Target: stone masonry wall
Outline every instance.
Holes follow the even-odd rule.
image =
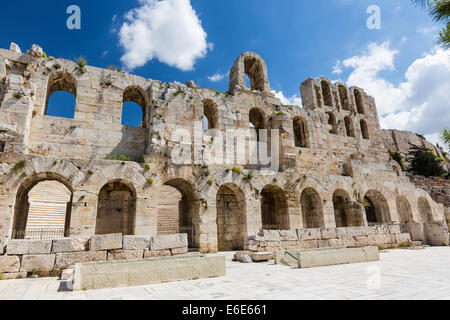
[[[178,234],[153,237],[125,236],[121,234],[94,235],[90,238],[66,238],[54,240],[8,240],[10,241],[0,240],[0,272],[3,276],[3,279],[24,278],[33,273],[39,275],[56,274],[65,269],[71,268],[77,263],[96,261],[126,260],[170,256],[185,254],[188,252],[187,234]]]
[[[244,249],[253,252],[273,252],[286,250],[305,249],[336,247],[377,246],[385,248],[406,247],[413,245],[409,233],[402,233],[400,225],[382,225],[384,226],[362,227],[351,227],[324,229],[302,229],[286,231],[277,231],[263,230],[259,235],[249,238]]]

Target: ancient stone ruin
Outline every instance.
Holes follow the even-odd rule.
[[[316,247],[350,245],[398,245],[410,241],[408,224],[417,223],[423,232],[422,241],[428,241],[423,225],[429,222],[440,223],[448,238],[443,205],[433,200],[428,192],[415,186],[390,157],[379,122],[375,101],[360,88],[348,87],[343,83],[332,83],[326,79],[308,79],[300,85],[303,106],[285,106],[271,93],[267,67],[263,59],[255,53],[245,52],[236,61],[231,69],[228,93],[199,88],[193,83],[167,83],[128,74],[119,70],[92,67],[61,59],[47,58],[40,47],[35,45],[24,55],[16,45],[0,52],[0,239],[22,239],[89,238],[95,235],[118,234],[151,237],[174,234],[187,234],[189,247],[204,253],[213,253],[219,250],[267,250],[267,242],[274,248]],[[241,165],[233,158],[223,164],[175,163],[171,156],[179,144],[172,134],[178,129],[184,129],[202,142],[195,145],[205,153],[214,137],[203,138],[203,129],[218,132],[236,129],[263,129],[279,131],[279,140],[267,140],[267,144],[279,141],[279,168],[275,171],[264,165]],[[53,94],[64,90],[75,97],[74,115],[71,120],[47,115],[47,105]],[[141,127],[121,126],[123,102],[133,101],[143,109]],[[246,140],[265,144],[259,132]],[[195,128],[194,122],[206,123],[205,128]],[[246,87],[246,74],[252,87]]]

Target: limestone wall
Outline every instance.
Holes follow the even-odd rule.
[[[121,236],[123,234],[108,234],[110,235],[93,236],[89,238],[66,238],[54,240],[0,240],[0,274],[3,274],[3,279],[24,278],[31,274],[44,276],[49,274],[56,275],[65,269],[72,268],[77,263],[96,261],[129,260],[180,255],[188,252],[187,234],[178,234],[155,237]]]

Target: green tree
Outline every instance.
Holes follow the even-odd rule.
[[[450,48],[450,0],[410,0],[415,4],[423,8],[427,8],[430,14],[435,22],[443,23],[444,27],[440,33],[440,41],[445,47]]]
[[[450,130],[446,129],[445,128],[441,134],[441,139],[446,145],[450,150]]]
[[[427,177],[434,176],[441,176],[445,174],[445,170],[441,167],[441,163],[437,158],[432,152],[432,151],[424,146],[419,146],[410,144],[411,148],[407,156],[407,160],[410,164],[407,171],[409,172]]]

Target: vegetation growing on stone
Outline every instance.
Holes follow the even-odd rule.
[[[432,151],[424,146],[419,146],[410,144],[411,149],[407,157],[407,160],[410,164],[408,168],[409,172],[427,177],[434,176],[442,176],[445,172],[436,156],[434,155]]]
[[[397,162],[400,166],[402,170],[402,171],[406,171],[404,164],[403,159],[400,153],[398,152],[394,152],[390,150],[388,150],[389,154],[390,154],[391,158],[392,159]]]
[[[17,172],[18,171],[22,169],[26,166],[26,162],[27,161],[23,160],[19,162],[13,167],[13,170]]]

